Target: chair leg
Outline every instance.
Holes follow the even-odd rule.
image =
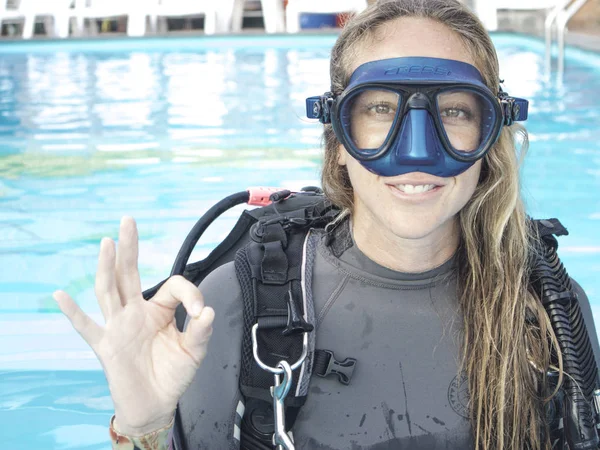
[[[227,33],[231,30],[232,20],[232,16],[235,0],[220,0],[217,7],[215,7],[216,19],[216,33]]]
[[[56,36],[55,32],[54,17],[49,15],[45,15],[43,18],[44,33],[45,31],[46,36]]]
[[[70,17],[66,14],[60,14],[54,16],[54,22],[53,31],[55,36],[59,38],[67,38],[69,35]]]
[[[97,36],[100,32],[100,28],[101,24],[99,23],[98,19],[94,18],[89,18],[88,21],[87,28],[89,35],[93,36]]]
[[[169,25],[168,18],[166,17],[160,17],[158,23],[158,29],[160,33],[168,33],[169,31]]]
[[[283,31],[283,6],[281,0],[261,0],[262,13],[265,26],[265,31],[268,33],[274,33]]]
[[[78,14],[75,18],[74,22],[74,26],[73,33],[76,36],[83,36],[85,32],[85,20],[83,16]]]
[[[155,14],[151,14],[149,17],[149,27],[151,32],[155,34],[159,33],[158,32],[158,16]]]
[[[243,19],[244,7],[245,0],[234,0],[232,12],[231,17],[231,32],[241,32]]]
[[[209,11],[206,11],[204,22],[204,33],[208,35],[210,35],[215,34],[216,30],[217,23],[217,15],[215,11]]]
[[[23,33],[22,35],[23,39],[29,39],[34,36],[35,20],[35,16],[33,12],[27,12],[24,19],[23,29]]]
[[[128,36],[133,37],[139,37],[145,35],[146,21],[146,15],[138,13],[136,14],[129,14],[128,17],[127,28],[127,32]]]
[[[278,0],[276,6],[276,32],[282,33],[285,32],[285,11],[283,2],[280,0]]]
[[[287,6],[286,11],[286,31],[289,33],[298,33],[300,28],[299,24],[300,20],[300,14],[295,2],[290,1]]]

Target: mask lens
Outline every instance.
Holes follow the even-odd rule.
[[[445,90],[437,95],[437,104],[440,121],[450,144],[457,153],[468,155],[480,151],[482,147],[488,144],[496,121],[496,111],[491,100],[479,92],[463,89]]]
[[[376,151],[386,142],[398,113],[401,98],[398,93],[383,89],[369,89],[360,91],[346,100],[342,110],[342,120],[354,145],[357,149],[366,153]]]

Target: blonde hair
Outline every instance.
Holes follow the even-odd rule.
[[[533,238],[520,196],[519,173],[519,159],[515,147],[515,141],[519,134],[526,149],[527,135],[521,126],[504,127],[498,141],[483,159],[480,181],[471,199],[459,214],[461,239],[458,251],[459,301],[464,323],[460,369],[467,375],[470,397],[469,410],[477,449],[540,449],[550,446],[544,405],[556,391],[547,398],[546,370],[551,367],[551,354],[558,355],[560,383],[562,379],[561,355],[547,315],[537,297],[529,288],[530,264]],[[457,0],[387,0],[372,4],[363,12],[347,22],[332,51],[331,60],[331,91],[340,94],[349,82],[351,63],[361,46],[370,42],[384,23],[403,17],[427,18],[443,24],[459,36],[492,92],[497,92],[499,85],[499,68],[496,52],[490,37],[477,17]],[[324,132],[325,149],[322,184],[328,199],[350,214],[353,209],[354,193],[346,167],[338,164],[339,143],[330,125],[326,125]]]

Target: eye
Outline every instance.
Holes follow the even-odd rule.
[[[388,103],[377,103],[375,104],[371,104],[367,106],[367,110],[372,114],[381,115],[386,115],[393,114],[395,113],[394,108],[395,110],[394,106]]]
[[[446,119],[456,121],[469,121],[472,119],[472,115],[471,110],[467,107],[460,106],[456,105],[458,106],[442,107],[440,109],[440,115],[442,119]]]
[[[447,108],[443,110],[442,110],[441,114],[443,117],[447,117],[460,118],[465,117],[465,112],[462,110],[455,108]]]

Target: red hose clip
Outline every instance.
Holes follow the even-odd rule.
[[[269,205],[273,202],[270,198],[273,193],[280,192],[285,190],[284,188],[268,187],[253,187],[246,189],[249,194],[249,199],[247,203],[248,205],[257,206],[265,206]]]

